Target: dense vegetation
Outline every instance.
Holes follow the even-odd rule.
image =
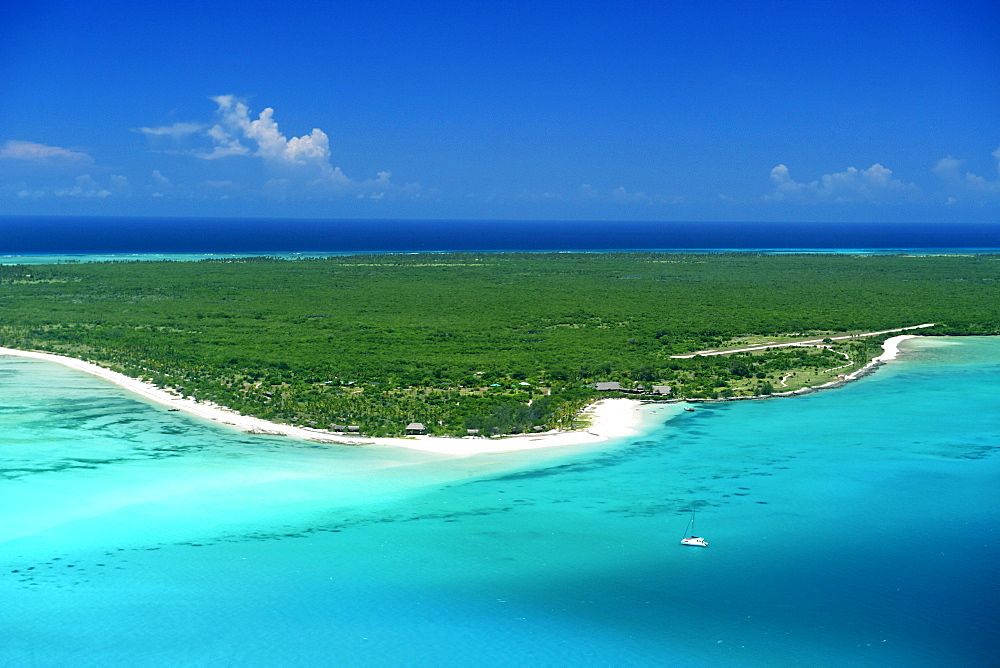
[[[588,383],[615,380],[625,386],[669,384],[675,397],[698,398],[747,395],[815,383],[852,369],[870,359],[880,339],[857,339],[828,348],[801,347],[687,359],[670,356],[750,341],[755,334],[768,338],[873,331],[933,322],[939,325],[926,333],[975,334],[1000,333],[1000,256],[815,256],[623,254],[432,254],[356,256],[291,261],[264,259],[188,262],[133,262],[0,267],[0,345],[56,352],[89,360],[260,417],[299,424],[358,425],[368,434],[399,433],[409,421],[420,421],[437,433],[505,433],[566,424],[595,393]]]

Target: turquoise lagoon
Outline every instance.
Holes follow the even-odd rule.
[[[598,445],[457,458],[389,447],[332,447],[283,438],[244,434],[145,402],[108,383],[55,364],[0,356],[0,665],[409,665],[938,666],[995,666],[1000,639],[1000,400],[1000,338],[911,339],[898,360],[841,389],[787,399],[702,405],[691,413],[665,406],[645,407],[642,435]],[[709,549],[678,545],[693,509]]]

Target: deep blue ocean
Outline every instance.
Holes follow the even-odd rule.
[[[891,252],[918,251],[1000,250],[1000,224],[947,223],[943,224],[674,222],[494,221],[254,219],[58,218],[24,217],[0,217],[0,255],[40,254],[316,253],[469,251],[728,250],[819,250]]]
[[[461,457],[388,447],[339,447],[243,433],[154,405],[100,379],[48,362],[0,355],[0,666],[348,665],[369,666],[997,666],[1000,637],[1000,454],[1000,337],[922,337],[904,342],[901,356],[855,384],[806,396],[697,406],[693,413],[666,406],[645,406],[640,435],[603,444]],[[44,230],[10,232],[15,219],[2,218],[1,253],[37,262],[123,258],[119,253],[176,258],[231,253],[411,252],[421,250],[512,250],[685,249],[666,237],[638,236],[645,223],[602,232],[620,223],[346,223],[356,237],[301,235],[335,223],[293,222],[256,247],[250,243],[265,221],[249,221],[240,249],[222,241],[239,221],[213,221],[199,240],[125,236],[129,221],[42,221]],[[947,246],[944,226],[918,232],[906,226],[842,226],[841,243],[822,247],[823,226],[756,226],[759,244],[731,235],[714,239],[694,223],[685,225],[694,248],[746,250],[977,252],[997,246],[997,226],[968,226]],[[679,546],[693,509],[708,549]],[[72,225],[119,227],[121,235],[72,236]],[[190,237],[199,223],[174,221],[159,230]],[[901,244],[875,244],[875,227]]]

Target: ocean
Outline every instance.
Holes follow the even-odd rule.
[[[2,255],[59,254],[63,255],[198,254],[240,253],[244,254],[381,252],[678,250],[795,252],[799,251],[852,252],[971,252],[1000,251],[1000,224],[977,224],[954,222],[944,224],[679,222],[344,220],[302,219],[94,218],[0,217],[0,262],[13,263]]]
[[[241,433],[139,400],[113,385],[61,366],[30,359],[0,357],[0,562],[0,662],[4,665],[661,665],[694,666],[995,665],[1000,625],[1000,495],[1000,411],[988,388],[1000,385],[1000,337],[915,339],[905,343],[902,358],[844,388],[788,399],[703,405],[690,413],[665,406],[645,408],[642,435],[605,444],[457,458],[387,447],[335,447]],[[697,531],[710,541],[706,549],[678,545],[694,509]]]
[[[668,405],[643,407],[641,434],[602,444],[462,457],[383,447],[333,447],[279,437],[245,434],[152,404],[100,379],[42,360],[0,357],[0,666],[342,665],[957,666],[994,666],[1000,639],[1000,407],[991,389],[1000,385],[1000,337],[926,338],[904,341],[900,358],[844,388],[790,398],[699,405],[690,413]],[[113,247],[78,249],[51,241],[48,250],[15,249],[41,260],[60,261],[55,253],[117,253]],[[707,549],[679,545],[694,512],[697,533],[710,541]],[[157,247],[157,253],[227,253],[240,249],[205,246],[199,250]]]

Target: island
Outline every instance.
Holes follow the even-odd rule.
[[[191,262],[143,261],[0,266],[0,345],[12,351],[61,356],[107,372],[107,377],[159,401],[255,431],[283,433],[340,443],[408,442],[426,447],[495,450],[603,438],[628,433],[632,408],[640,402],[721,401],[791,395],[846,383],[878,365],[885,341],[911,335],[1000,334],[1000,258],[993,256],[691,254],[675,253],[428,253],[337,256],[305,259],[243,258]],[[499,446],[493,436],[514,436]]]

